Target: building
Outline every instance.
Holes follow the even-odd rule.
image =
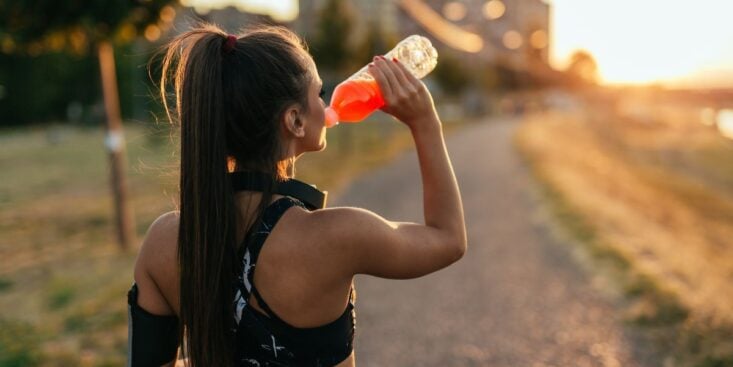
[[[180,7],[177,12],[173,27],[174,32],[177,33],[190,29],[198,23],[202,21],[213,23],[217,25],[225,31],[234,34],[238,33],[243,28],[257,24],[278,24],[268,15],[251,13],[242,11],[237,8],[232,6],[210,9],[206,11],[198,11],[192,7]]]
[[[387,38],[393,38],[399,34],[398,19],[398,6],[396,1],[392,0],[341,0],[346,2],[350,8],[354,19],[353,27],[353,31],[350,42],[354,45],[358,45],[360,41],[364,39],[370,27],[376,27],[381,34]],[[299,13],[298,17],[292,24],[293,29],[300,35],[308,39],[315,35],[318,20],[323,8],[328,0],[299,0]]]
[[[410,6],[419,1],[399,1],[400,5],[399,17],[400,33],[404,35],[415,33],[427,34],[439,48],[460,48],[460,42],[469,37],[479,36],[481,45],[468,52],[463,52],[461,56],[471,63],[501,63],[520,69],[528,68],[532,59],[548,64],[549,60],[549,28],[550,6],[542,0],[469,0],[456,1],[434,0],[421,0],[423,7]],[[432,12],[439,17],[416,14]]]
[[[378,28],[382,34],[400,39],[410,34],[423,34],[432,39],[438,49],[453,49],[470,64],[501,63],[519,69],[528,68],[533,60],[549,64],[549,38],[550,6],[543,0],[343,0],[348,2],[355,16],[354,31],[351,39],[355,46],[363,38],[370,24]],[[307,38],[313,36],[321,10],[328,0],[299,0],[299,15],[292,25],[297,32]],[[468,40],[475,41],[471,46],[462,47]]]

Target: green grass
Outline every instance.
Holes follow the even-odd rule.
[[[643,271],[636,254],[610,238],[623,241],[626,237],[618,237],[619,228],[631,228],[638,233],[648,229],[638,224],[618,227],[617,206],[609,205],[610,200],[625,201],[629,221],[641,218],[661,218],[673,233],[706,233],[693,254],[705,259],[707,248],[716,249],[716,258],[730,258],[731,250],[712,230],[722,233],[732,222],[733,209],[727,199],[733,190],[731,171],[733,144],[705,131],[690,134],[701,129],[694,125],[679,133],[668,127],[649,128],[614,120],[614,115],[601,109],[575,123],[577,116],[544,116],[521,127],[515,142],[519,151],[535,177],[543,200],[559,227],[591,256],[594,270],[611,280],[625,301],[624,317],[628,324],[653,338],[662,352],[673,358],[674,366],[706,367],[713,366],[733,366],[733,326],[705,310],[688,308],[682,297],[690,297],[668,288],[667,278],[650,275]],[[716,282],[725,270],[708,267],[701,279]],[[706,302],[719,304],[729,298],[729,294],[709,294]],[[676,225],[681,218],[701,222],[701,227]],[[652,208],[633,191],[654,195]],[[668,251],[674,251],[685,242],[679,241],[666,244]],[[610,188],[612,195],[607,196],[597,187]],[[689,164],[708,158],[705,164]],[[576,159],[581,151],[583,159]],[[609,185],[608,180],[618,180]]]
[[[9,320],[0,318],[0,366],[7,367],[21,367],[37,365],[41,359],[40,350],[40,337],[34,327],[27,323]]]
[[[634,324],[652,326],[672,326],[677,325],[685,321],[689,312],[680,302],[674,294],[664,289],[661,284],[634,268],[633,261],[613,246],[606,242],[594,227],[588,221],[581,210],[572,206],[570,202],[558,188],[554,186],[538,165],[534,164],[529,152],[518,143],[519,151],[525,163],[530,167],[538,185],[541,197],[558,225],[577,243],[583,246],[595,263],[597,271],[610,277],[621,290],[629,302],[629,311],[627,315],[627,321]]]
[[[74,284],[64,279],[52,279],[49,283],[45,292],[47,296],[47,301],[48,309],[53,310],[58,310],[72,302],[76,294],[76,288]]]
[[[126,360],[127,324],[126,293],[131,283],[136,250],[120,251],[115,242],[110,193],[107,154],[104,149],[102,128],[81,128],[58,125],[0,131],[0,165],[3,169],[3,178],[0,182],[0,335],[0,366],[122,366]],[[328,148],[321,153],[306,154],[297,164],[297,177],[336,194],[356,176],[388,161],[412,145],[408,129],[380,113],[366,122],[340,126],[328,131]],[[130,198],[135,215],[138,244],[153,219],[177,206],[177,139],[166,124],[125,123],[127,167]],[[448,131],[461,124],[449,123]]]
[[[11,288],[13,284],[11,280],[4,278],[0,277],[0,292],[6,291],[7,290]]]

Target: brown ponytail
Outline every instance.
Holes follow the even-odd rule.
[[[254,218],[240,218],[228,174],[228,162],[234,162],[234,170],[253,169],[271,173],[272,183],[285,177],[287,168],[284,163],[278,120],[289,105],[299,103],[305,106],[306,92],[311,75],[307,53],[298,37],[285,28],[269,27],[253,29],[238,36],[234,43],[225,32],[212,25],[206,25],[180,35],[169,43],[162,64],[160,91],[169,119],[181,125],[180,213],[178,256],[180,271],[180,340],[185,340],[182,349],[192,367],[232,366],[236,347],[234,343],[234,281],[242,263],[235,257],[239,251],[236,241],[237,223],[252,223]],[[170,82],[175,93],[175,110],[169,107],[167,91]],[[265,192],[259,204],[258,216],[270,201],[271,192]]]

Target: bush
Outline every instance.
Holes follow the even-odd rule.
[[[0,319],[0,366],[7,367],[19,367],[34,366],[39,364],[41,360],[40,345],[40,339],[36,330],[28,324],[23,322]]]

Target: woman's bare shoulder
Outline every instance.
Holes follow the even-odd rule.
[[[301,236],[310,237],[308,242],[318,247],[319,250],[312,253],[322,257],[327,261],[336,262],[344,267],[343,271],[348,275],[353,273],[357,268],[356,264],[360,254],[357,250],[361,243],[373,238],[380,231],[374,227],[376,222],[388,227],[387,221],[371,211],[355,207],[333,207],[310,212],[306,215],[302,215],[298,226],[301,230]]]
[[[139,300],[140,306],[153,313],[160,314],[169,314],[177,311],[178,283],[178,241],[179,211],[171,211],[161,215],[151,224],[139,249],[134,272],[135,281],[138,285],[140,292]]]
[[[352,207],[341,207],[315,211],[310,219],[313,223],[308,227],[316,230],[323,239],[323,246],[327,246],[324,252],[336,254],[341,262],[342,271],[348,274],[367,274],[389,279],[406,279],[419,277],[438,270],[456,261],[464,255],[465,247],[460,240],[443,234],[436,228],[417,223],[390,221],[371,211],[365,209]]]
[[[382,218],[372,212],[364,209],[353,207],[332,207],[309,212],[303,219],[302,225],[308,228],[315,229],[323,239],[331,239],[333,243],[338,243],[345,239],[358,235],[363,225],[371,219]]]
[[[142,260],[146,263],[161,266],[161,261],[176,260],[177,256],[179,220],[180,214],[178,211],[170,211],[159,216],[150,226],[146,234],[139,251],[138,262]]]
[[[306,209],[294,207],[284,213],[268,239],[267,247],[261,254],[261,261],[270,262],[280,269],[287,265],[287,270],[293,274],[299,274],[300,279],[309,279],[312,283],[327,284],[342,290],[344,284],[349,284],[354,274],[353,258],[354,254],[349,245],[338,233],[343,231],[344,221],[348,222],[353,210],[352,208],[330,208],[310,211]],[[262,271],[267,268],[257,266]],[[272,259],[277,259],[273,264]]]
[[[332,224],[339,223],[344,224],[345,221],[348,221],[349,225],[353,225],[358,224],[359,221],[369,218],[381,218],[376,214],[369,210],[357,207],[347,207],[334,207],[322,209],[310,212],[311,214],[311,220],[327,224]],[[353,222],[355,219],[356,223]]]

